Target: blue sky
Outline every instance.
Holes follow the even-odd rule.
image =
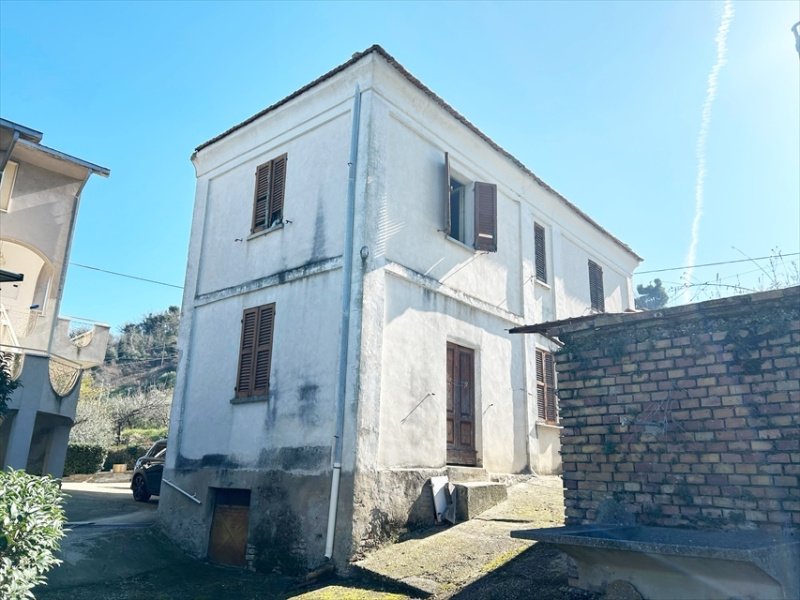
[[[216,2],[134,3],[0,2],[0,111],[3,117],[43,131],[45,144],[112,169],[110,179],[93,178],[84,190],[71,261],[182,286],[196,179],[189,158],[194,147],[285,96],[376,42],[421,80],[496,141],[646,259],[640,271],[684,266],[694,213],[697,160],[695,153],[709,73],[716,58],[715,38],[723,9],[722,2],[299,3]],[[800,19],[798,2],[736,1],[706,143],[705,208],[699,231],[697,264],[800,251],[799,61],[790,27]],[[181,290],[74,267],[69,269],[61,313],[119,325],[181,302]],[[755,287],[766,282],[767,263],[744,263],[695,269],[692,280]],[[660,276],[669,286],[680,281],[681,271],[635,276],[636,284]],[[700,297],[728,292],[726,288],[704,288]]]

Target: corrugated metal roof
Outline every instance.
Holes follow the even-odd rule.
[[[233,133],[292,100],[350,67],[365,57],[373,53],[379,55],[398,71],[401,75],[483,140],[492,148],[507,158],[516,166],[535,180],[537,184],[557,197],[586,221],[639,261],[643,260],[629,246],[614,236],[595,221],[587,214],[542,180],[519,160],[500,146],[408,71],[379,45],[375,44],[362,52],[354,54],[351,59],[335,68],[289,95],[215,137],[197,146],[194,153],[196,153]]]

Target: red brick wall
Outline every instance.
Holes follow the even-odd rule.
[[[796,288],[724,299],[651,312],[622,315],[599,315],[592,319],[563,324],[549,330],[566,344],[557,356],[566,514],[568,525],[610,520],[629,520],[648,525],[775,529],[800,528],[800,288]]]

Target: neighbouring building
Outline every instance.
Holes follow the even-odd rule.
[[[430,476],[485,477],[487,473],[559,472],[560,467],[553,345],[545,336],[509,336],[510,327],[602,311],[633,310],[632,273],[640,258],[471,124],[376,45],[300,90],[197,148],[193,156],[197,185],[180,335],[181,354],[173,407],[160,517],[167,531],[193,553],[224,562],[262,567],[305,568],[328,556],[341,563],[406,525],[434,521],[430,492],[422,493]]]
[[[82,321],[78,323],[58,316],[68,263],[70,247],[81,192],[92,173],[107,177],[109,170],[41,145],[42,133],[0,118],[0,277],[0,353],[3,368],[21,384],[13,393],[8,412],[0,425],[0,466],[27,470],[30,474],[62,475],[69,434],[75,415],[82,370],[103,363],[110,327]]]

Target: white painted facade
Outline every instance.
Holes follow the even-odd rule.
[[[41,145],[42,134],[12,122],[0,120],[0,268],[6,273],[0,280],[0,351],[6,359],[6,367],[21,384],[12,396],[8,413],[0,425],[0,466],[25,469],[32,473],[58,476],[62,473],[69,432],[74,420],[81,370],[103,363],[110,327],[95,323],[75,323],[58,315],[80,195],[92,173],[107,177],[108,170]],[[23,275],[22,281],[14,281],[14,275]]]
[[[640,259],[442,104],[380,49],[373,48],[289,99],[197,150],[193,158],[198,177],[180,336],[181,355],[170,432],[166,477],[202,501],[194,507],[176,493],[164,493],[160,508],[166,528],[198,554],[205,554],[215,488],[252,486],[250,542],[257,547],[275,540],[258,534],[254,514],[270,510],[258,482],[278,472],[316,481],[311,500],[288,509],[298,521],[298,543],[310,565],[321,555],[320,539],[327,523],[327,490],[334,425],[343,274],[342,264],[354,89],[360,86],[361,104],[356,181],[352,295],[346,389],[343,470],[346,478],[340,502],[335,557],[353,556],[374,528],[376,509],[389,524],[401,525],[410,507],[386,498],[394,493],[379,482],[402,481],[405,473],[426,473],[446,468],[447,343],[454,343],[474,351],[475,445],[478,466],[491,473],[554,472],[559,470],[558,427],[538,423],[534,349],[556,349],[545,338],[507,334],[514,327],[590,313],[588,259],[602,266],[606,312],[633,309],[632,273]],[[497,184],[497,252],[480,252],[443,234],[444,154],[448,152],[451,172],[461,179]],[[245,403],[234,402],[243,309],[275,302],[275,325],[268,397]],[[286,153],[287,164],[283,223],[264,232],[250,234],[256,166]],[[533,223],[546,227],[548,284],[536,281]],[[293,503],[290,477],[282,491]]]

